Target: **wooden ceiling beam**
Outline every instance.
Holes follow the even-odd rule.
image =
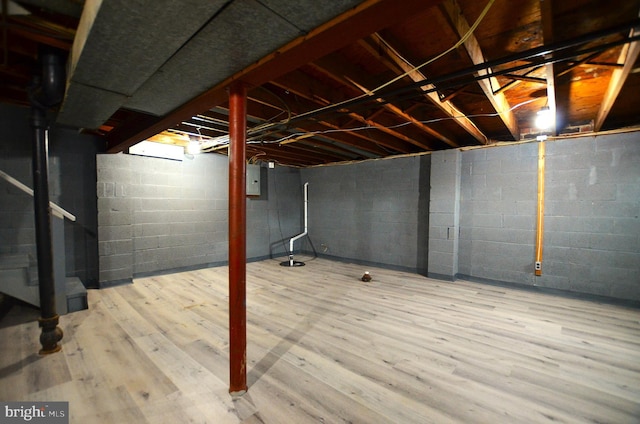
[[[320,87],[315,80],[306,77],[300,72],[294,72],[286,75],[272,82],[272,84],[306,99],[317,104],[318,108],[332,103],[328,98],[336,95],[335,91],[329,89]],[[398,152],[405,153],[411,153],[412,151],[406,144],[410,138],[378,124],[356,113],[344,111],[344,115],[379,131],[392,137],[375,137],[375,141],[379,144]],[[350,131],[350,128],[339,128],[343,131]],[[358,132],[354,130],[353,133]]]
[[[594,131],[600,131],[628,77],[634,68],[640,53],[640,42],[636,41],[624,45],[617,62],[623,64],[623,68],[617,68],[613,70],[604,98],[601,104],[594,123]],[[629,37],[639,34],[640,31],[631,29]]]
[[[320,132],[322,137],[346,145],[371,153],[377,156],[382,156],[389,153],[379,146],[376,141],[365,135],[361,132],[355,132],[351,133],[343,130],[337,125],[321,120],[313,120],[304,123],[304,128],[296,127],[301,131]],[[291,115],[311,110],[318,107],[317,101],[310,101],[302,97],[297,97],[289,103],[298,107],[300,110],[293,110]],[[280,87],[269,85],[269,90],[276,96],[284,99],[288,96],[293,96],[294,94],[287,92]],[[263,97],[261,101],[267,102]]]
[[[508,78],[514,80],[520,80],[522,81],[534,83],[546,85],[547,81],[546,78],[532,77],[525,74],[523,75],[514,74],[508,73],[510,74],[506,74],[502,75],[503,77]]]
[[[558,119],[557,100],[556,81],[557,77],[556,67],[553,63],[545,64],[547,87],[547,105],[553,118],[552,126],[549,131],[554,135],[558,135]],[[553,11],[552,0],[540,0],[543,35],[544,44],[551,44],[554,42],[553,25],[554,16]]]
[[[315,137],[302,141],[303,144],[340,154],[341,156],[350,158],[350,160],[358,159],[362,159],[376,157],[375,155],[372,155],[361,152],[357,152],[352,149],[348,149],[341,144],[331,141],[325,141],[317,137]]]
[[[567,67],[562,71],[557,74],[556,77],[559,78],[569,73],[576,68],[580,66],[586,65],[588,63],[593,59],[601,55],[603,53],[601,52],[596,52],[578,61],[573,62],[569,62],[568,67]]]
[[[315,144],[317,150],[314,152],[320,155],[332,155],[334,160],[353,160],[358,154],[350,150],[322,140],[312,134],[313,132],[306,129],[298,128],[292,128],[288,132],[280,131],[269,134],[269,138],[283,138],[292,135],[291,132],[299,131],[305,136],[304,141]],[[263,97],[258,101],[253,100],[261,95],[254,93],[247,104],[247,111],[248,119],[252,119],[258,122],[262,123],[270,121],[273,115],[265,108],[278,110],[277,106],[268,104]],[[283,144],[289,144],[290,140],[286,140]],[[226,110],[222,107],[217,108],[221,110]],[[315,153],[309,149],[307,149],[311,153]]]
[[[353,160],[356,155],[347,155],[340,153],[327,151],[323,149],[321,151],[319,148],[306,144],[310,138],[306,138],[296,142],[284,145],[285,146],[290,149],[297,152],[303,152],[313,157],[321,159],[327,161],[334,161]]]
[[[305,134],[312,134],[310,141],[317,144],[319,148],[336,152],[340,154],[353,155],[357,154],[354,151],[342,146],[350,146],[355,147],[349,142],[342,140],[341,137],[333,137],[327,134],[313,134],[317,131],[323,132],[327,129],[322,128],[321,130],[305,128],[296,128],[289,129],[290,133],[280,132],[276,133],[282,136],[291,135],[291,132],[299,132]],[[272,93],[272,96],[266,96],[264,92],[252,93],[249,98],[248,107],[249,114],[253,114],[251,106],[253,102],[282,112],[290,112],[283,108],[284,101],[273,104],[274,97],[278,97],[276,93]],[[255,116],[265,122],[269,119],[261,116]],[[291,116],[295,116],[294,112]],[[271,97],[271,103],[269,100]]]
[[[328,137],[337,141],[351,146],[360,150],[366,151],[378,156],[388,155],[389,151],[382,148],[378,142],[361,131],[348,132],[343,130],[337,125],[324,121],[318,121],[317,124],[319,126],[318,131],[323,131],[323,136]],[[312,123],[306,127],[310,129],[314,128]]]
[[[424,81],[427,77],[421,72],[415,69],[415,66],[405,59],[401,53],[386,40],[382,38],[379,34],[375,33],[371,35],[370,40],[363,40],[360,44],[370,54],[375,57],[398,75],[405,73],[414,82]],[[472,121],[451,102],[448,99],[443,101],[439,96],[437,91],[429,91],[435,88],[431,83],[420,88],[421,90],[430,92],[425,93],[425,97],[430,101],[448,117],[462,128],[482,144],[487,144],[488,139],[477,127]],[[443,139],[443,141],[453,147],[458,147],[459,145],[453,141]]]
[[[268,157],[270,156],[279,158],[279,162],[287,164],[306,165],[330,162],[332,159],[322,158],[320,155],[316,156],[312,156],[307,153],[297,153],[295,148],[286,146],[263,144],[249,144],[246,148],[266,153]]]
[[[511,89],[514,88],[523,82],[523,80],[519,79],[515,79],[499,87],[498,89],[494,90],[494,94],[497,94]],[[523,74],[521,75],[526,77],[542,68],[542,66],[536,66]],[[546,85],[546,79],[545,77],[544,82]]]
[[[67,51],[71,50],[72,42],[64,40],[40,33],[35,32],[27,29],[11,27],[10,31],[12,35],[16,35],[32,41]]]
[[[478,80],[478,83],[498,114],[504,124],[514,139],[519,141],[520,135],[517,119],[503,93],[494,94],[493,87],[499,86],[498,80],[494,77]],[[470,26],[463,14],[461,9],[456,0],[444,0],[441,5],[444,15],[448,18],[459,37],[462,37],[470,31]],[[474,65],[480,65],[484,63],[485,59],[481,48],[478,41],[472,33],[463,44]],[[491,73],[491,69],[487,69],[478,73],[484,75]]]
[[[381,132],[385,133],[403,141],[407,143],[423,149],[429,150],[433,150],[432,147],[419,142],[412,138],[393,129],[380,124],[372,119],[366,118],[358,114],[354,113],[347,113],[351,118]],[[402,147],[403,153],[409,153],[412,151]]]
[[[355,87],[354,97],[371,92],[375,83],[362,81],[364,72],[352,68],[343,63],[339,65],[332,61],[330,62],[326,57],[317,61],[310,65],[320,72],[337,82],[341,83],[348,87]],[[459,145],[442,133],[431,128],[421,122],[391,103],[386,103],[384,99],[380,98],[374,99],[383,105],[379,110],[383,109],[411,124],[422,132],[434,137],[447,144],[453,147],[459,147]],[[419,142],[420,141],[409,138],[410,143],[427,150],[432,150],[433,146]],[[374,120],[371,116],[367,119]]]
[[[406,121],[411,122],[415,125],[421,124],[416,119],[411,117],[392,104],[382,104],[382,108],[377,109],[372,116],[366,117],[354,112],[348,112],[348,115],[354,120],[358,122],[363,123],[418,147],[427,150],[433,150],[433,146],[423,143],[396,130],[388,127],[375,121],[375,116],[385,110]],[[328,64],[323,60],[324,66],[317,63],[308,64],[317,71],[339,83],[343,84],[348,88],[358,87],[352,97],[356,97],[361,94],[370,91],[351,78],[356,76],[352,72],[348,72],[343,69],[339,76],[336,71],[327,69]],[[440,139],[450,140],[439,133],[428,128],[425,132]],[[384,99],[377,98],[376,102],[384,102]],[[423,129],[427,126],[421,125],[420,129]],[[350,73],[349,77],[343,74]]]

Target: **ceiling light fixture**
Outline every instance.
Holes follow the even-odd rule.
[[[187,154],[193,155],[197,155],[201,153],[201,147],[199,142],[191,140],[188,144],[187,147]]]
[[[128,153],[135,155],[146,156],[159,158],[183,161],[184,151],[181,146],[161,143],[146,140],[130,147]]]
[[[553,124],[554,120],[553,114],[548,106],[544,106],[541,110],[537,112],[536,121],[535,119],[535,124],[537,128],[543,130],[547,130],[551,128]]]
[[[198,136],[193,135],[189,134],[188,137],[188,142],[186,148],[186,153],[190,155],[199,155],[202,151],[202,136],[200,133],[200,129],[198,126],[197,130],[198,132]]]

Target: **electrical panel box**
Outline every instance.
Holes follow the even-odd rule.
[[[246,196],[261,196],[261,184],[260,179],[261,169],[260,165],[247,164],[246,169]]]

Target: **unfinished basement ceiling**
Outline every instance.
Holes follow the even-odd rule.
[[[235,80],[248,84],[248,159],[273,161],[284,165],[305,166],[520,140],[541,133],[532,126],[537,111],[546,106],[556,113],[556,124],[548,134],[609,130],[640,126],[639,0],[552,0],[377,0],[295,1],[280,0],[86,1],[79,21],[80,0],[13,0],[3,14],[4,62],[0,70],[0,102],[26,103],[25,91],[35,64],[37,44],[47,44],[70,52],[67,92],[56,122],[104,136],[107,151],[118,153],[145,139],[184,145],[190,140],[201,142],[206,151],[226,154],[228,125],[227,86]]]

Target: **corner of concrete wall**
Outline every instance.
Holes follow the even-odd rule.
[[[341,165],[302,169],[302,182],[309,181],[309,236],[320,253],[353,261],[416,270],[418,262],[418,221],[420,181],[420,156],[414,156]]]
[[[448,150],[431,153],[430,180],[429,220],[428,267],[428,275],[435,278],[453,280],[458,272],[458,261],[461,179],[461,152],[457,150]]]

